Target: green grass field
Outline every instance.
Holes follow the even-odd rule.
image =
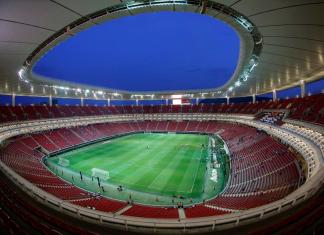
[[[105,183],[116,186],[121,185],[128,189],[136,192],[140,192],[167,197],[181,195],[187,198],[199,198],[205,190],[208,179],[207,165],[208,151],[208,136],[204,135],[188,134],[182,134],[143,133],[139,134],[134,134],[121,137],[73,150],[48,159],[47,162],[51,164],[53,169],[60,168],[67,172],[75,172],[74,180],[78,177],[80,170],[87,178],[91,179],[91,168],[98,168],[109,172],[110,178]],[[69,167],[63,167],[58,165],[59,158],[69,159]],[[94,191],[89,185],[79,185],[91,191]],[[68,174],[62,173],[63,178],[68,179]],[[215,191],[215,184],[208,187],[213,187]],[[114,197],[120,198],[117,193]],[[96,179],[92,183],[96,185]]]

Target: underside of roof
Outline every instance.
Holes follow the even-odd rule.
[[[252,23],[262,37],[262,49],[258,54],[257,65],[249,75],[249,79],[228,93],[228,89],[234,85],[230,84],[215,90],[209,93],[205,97],[239,96],[246,96],[265,93],[298,85],[302,82],[307,82],[319,79],[324,76],[324,27],[322,15],[324,11],[324,1],[296,0],[281,1],[277,0],[271,1],[259,0],[183,1],[143,1],[97,0],[93,1],[81,0],[76,1],[64,0],[46,0],[42,1],[34,0],[2,0],[0,4],[0,93],[7,94],[14,94],[67,97],[81,97],[85,95],[75,90],[57,90],[50,86],[43,85],[54,85],[45,80],[39,85],[25,82],[18,76],[18,72],[38,48],[43,48],[44,42],[51,38],[63,29],[77,21],[84,20],[85,24],[81,24],[74,30],[79,31],[96,24],[100,23],[100,17],[95,20],[88,19],[90,15],[96,12],[102,14],[102,10],[106,10],[102,20],[152,11],[187,11],[208,14],[232,24],[237,24],[237,20],[228,18],[228,14],[232,10],[242,15]],[[241,59],[247,63],[250,58],[252,49],[246,36],[246,50]],[[122,5],[126,6],[126,9],[115,14],[110,14],[108,10]],[[232,80],[233,84],[243,71],[243,63]],[[215,6],[219,3],[223,7],[215,11]],[[109,93],[104,93],[101,98],[109,98]],[[131,98],[131,94],[126,94],[121,98]],[[68,31],[62,39],[71,36]],[[144,6],[134,7],[135,2]],[[191,94],[197,98],[203,94]],[[153,7],[157,2],[162,5]],[[244,39],[244,30],[240,34]],[[164,94],[156,94],[158,98]]]

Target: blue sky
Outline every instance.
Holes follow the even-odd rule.
[[[159,12],[161,13],[148,13],[114,20],[92,27],[61,43],[50,51],[37,62],[33,69],[36,74],[63,80],[121,90],[138,91],[185,90],[214,88],[224,84],[228,81],[234,72],[238,61],[240,44],[238,35],[229,25],[208,16],[191,13]]]

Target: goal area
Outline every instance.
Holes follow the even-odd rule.
[[[107,171],[97,168],[93,168],[91,169],[92,177],[98,177],[100,179],[105,180],[109,179],[109,171]]]
[[[60,157],[58,163],[58,165],[65,167],[68,167],[70,164],[69,160],[64,158]]]

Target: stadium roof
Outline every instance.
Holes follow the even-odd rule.
[[[192,97],[222,97],[226,95],[233,96],[247,96],[253,94],[260,94],[282,89],[305,82],[320,79],[324,74],[324,27],[322,17],[324,10],[324,2],[307,0],[287,1],[243,0],[204,1],[183,1],[179,0],[171,1],[140,1],[98,0],[94,1],[80,0],[76,1],[64,0],[46,0],[42,1],[32,0],[27,1],[23,0],[12,1],[6,0],[0,2],[0,92],[10,94],[39,95],[44,96],[48,95],[64,97],[114,98],[134,98],[134,93],[121,92],[123,96],[116,96],[116,92],[98,87],[91,87],[57,81],[51,81],[35,76],[31,73],[31,68],[36,61],[50,49],[62,41],[89,27],[111,19],[147,12],[168,11],[185,11],[206,14],[224,21],[233,26],[241,36],[241,51],[239,64],[232,78],[223,86],[197,93],[192,93]],[[162,93],[154,93],[154,97],[158,98],[166,95]]]

